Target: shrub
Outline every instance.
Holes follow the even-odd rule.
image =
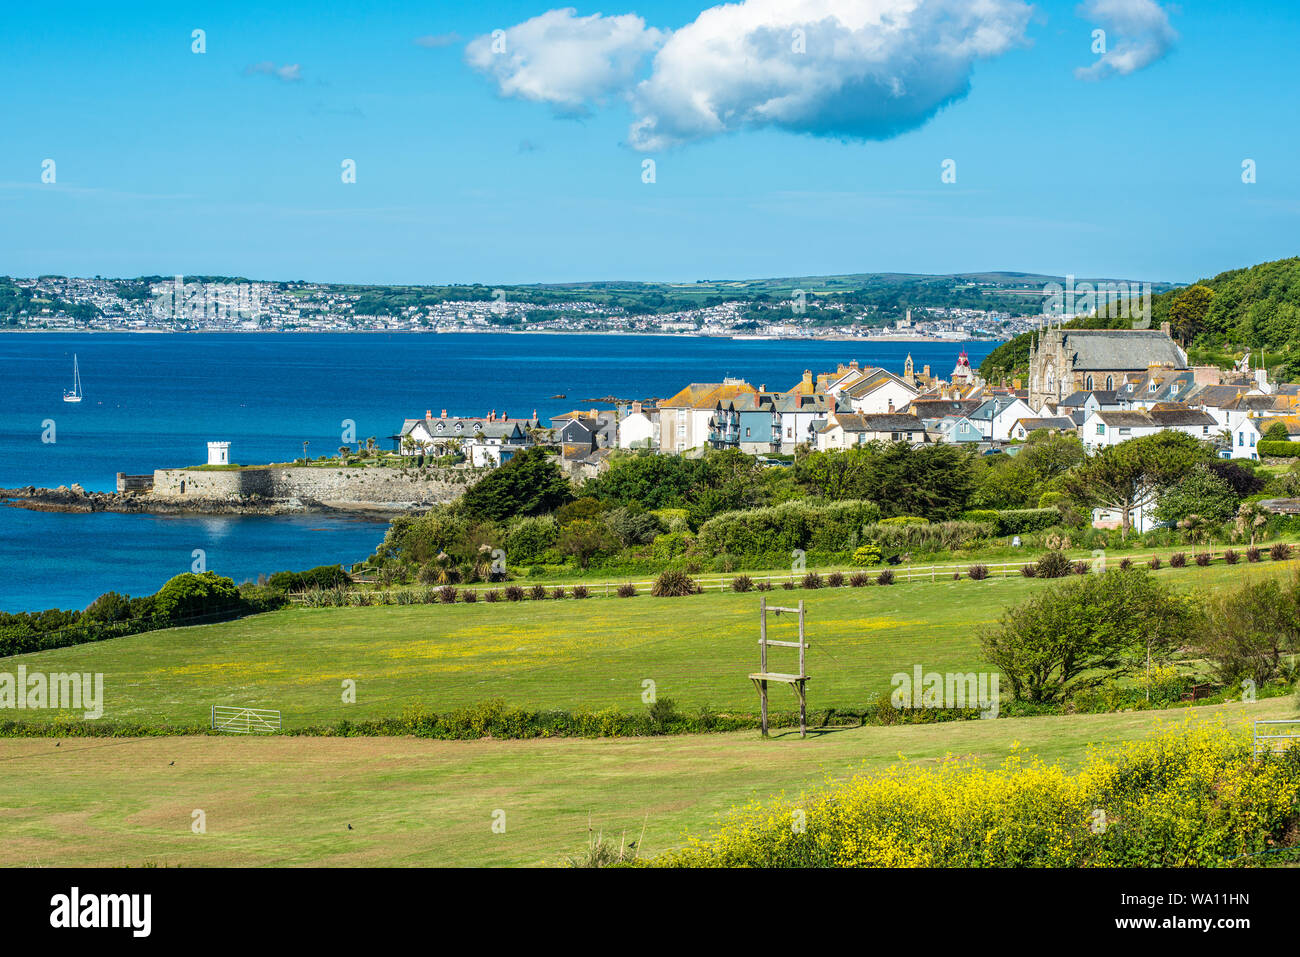
[[[889,569],[883,569],[877,577],[877,583],[880,585],[892,585],[895,580],[895,576],[893,570]]]
[[[651,594],[656,597],[679,597],[696,594],[702,590],[696,581],[681,570],[669,569],[660,573],[651,588]]]
[[[547,596],[546,587],[540,584],[536,584],[531,586],[528,593],[530,599],[536,601],[545,600]]]
[[[1021,567],[1021,572],[1022,576],[1028,578],[1035,578],[1037,575],[1037,567],[1033,564],[1027,564]]]
[[[1258,454],[1262,456],[1283,457],[1293,457],[1300,456],[1300,442],[1261,440],[1257,445]]]
[[[1058,578],[1067,576],[1070,572],[1072,564],[1063,551],[1051,550],[1043,555],[1036,564],[1036,572],[1038,577],[1045,578]]]
[[[867,573],[859,572],[852,574],[849,579],[849,583],[851,587],[864,587],[870,585],[871,579]]]
[[[989,575],[989,569],[984,564],[974,564],[968,568],[968,577],[972,580],[979,581],[987,579]]]
[[[1123,557],[1119,563],[1119,567],[1122,571],[1126,571],[1132,568],[1133,563],[1131,558],[1127,557]]]
[[[1077,575],[1084,575],[1088,573],[1089,569],[1088,563],[1084,561],[1077,561],[1073,564],[1072,569],[1073,573]]]
[[[462,595],[462,601],[465,603],[476,603],[478,599],[477,592],[473,589],[466,589]]]
[[[1126,657],[1149,649],[1157,659],[1181,645],[1193,631],[1194,613],[1188,601],[1143,571],[1110,570],[1102,574],[1083,576],[1037,590],[1024,602],[1004,611],[997,629],[980,636],[986,658],[997,666],[1019,701],[1049,703],[1066,699],[1076,691],[1090,688],[1109,672],[1126,668]]]
[[[447,604],[451,604],[456,601],[458,593],[457,587],[449,584],[437,589],[438,600],[442,603]]]
[[[501,596],[500,590],[495,589],[488,589],[483,596],[485,601],[489,603],[494,603],[498,602]]]
[[[1148,567],[1152,570],[1157,570],[1161,568],[1163,563],[1159,556],[1153,555],[1148,563]]]
[[[1278,542],[1271,546],[1269,550],[1269,556],[1271,560],[1278,561],[1290,559],[1291,547],[1288,543],[1282,542]]]
[[[1055,508],[1040,508],[1038,509],[1024,509],[1004,510],[999,512],[995,533],[999,536],[1021,535],[1046,529],[1061,523],[1061,512]]]
[[[882,559],[880,546],[873,543],[869,543],[856,548],[852,556],[852,561],[854,565],[865,567],[879,565]]]
[[[813,572],[808,572],[803,578],[801,584],[804,589],[817,589],[823,587],[824,582],[820,574]]]
[[[715,554],[725,553],[746,556],[782,553],[786,554],[795,549],[840,552],[848,550],[851,531],[878,521],[881,511],[875,503],[863,500],[847,499],[818,505],[805,501],[791,501],[768,507],[724,512],[710,518],[700,526],[699,541],[702,551]]]
[[[793,582],[787,581],[782,582],[782,588],[785,590],[793,590],[795,586],[794,586]]]
[[[1249,563],[1258,563],[1261,559],[1261,550],[1256,546],[1249,546],[1246,551],[1246,556]]]
[[[1275,578],[1247,583],[1231,591],[1217,591],[1210,595],[1206,605],[1203,624],[1198,630],[1197,650],[1213,662],[1217,677],[1224,683],[1234,683],[1240,679],[1249,678],[1260,684],[1276,677],[1285,675],[1288,659],[1300,650],[1300,613],[1296,602],[1298,581],[1293,580],[1288,587]]]
[[[837,588],[844,586],[845,577],[841,572],[831,572],[826,579],[826,583],[828,587]]]
[[[573,586],[572,593],[573,598],[578,599],[586,599],[589,595],[589,590],[587,586],[580,584]]]
[[[515,585],[509,585],[504,590],[504,594],[507,600],[513,602],[517,602],[524,599],[524,590],[521,586]]]
[[[1283,759],[1252,761],[1249,743],[1223,728],[1199,727],[1165,731],[1156,738],[1091,752],[1077,771],[1016,756],[997,767],[957,760],[935,768],[905,767],[886,773],[863,773],[819,791],[740,810],[708,835],[653,859],[651,866],[700,868],[1005,867],[1219,867],[1226,861],[1294,845],[1295,804],[1300,791],[1300,763]],[[1100,829],[1093,824],[1095,808],[1104,808],[1111,825]],[[790,821],[796,810],[803,826],[792,831]]]
[[[1178,568],[1182,568],[1186,566],[1186,553],[1178,552],[1171,555],[1169,560],[1171,567]]]
[[[1209,565],[1211,557],[1208,552],[1200,552],[1195,555],[1195,563],[1200,567],[1205,567]]]
[[[772,584],[768,581],[765,580],[760,582],[756,585],[756,590],[762,592],[767,592],[772,590]]]
[[[626,598],[635,596],[637,592],[636,586],[629,582],[624,583],[619,585],[617,592],[618,597]]]
[[[1230,548],[1225,550],[1223,557],[1225,563],[1229,565],[1235,565],[1239,560],[1239,554],[1233,549]]]
[[[743,593],[751,591],[754,586],[752,579],[746,575],[738,575],[731,581],[731,589],[735,592]]]
[[[233,613],[243,609],[243,603],[239,592],[232,579],[219,576],[211,571],[200,574],[183,573],[169,579],[153,597],[153,611],[156,616],[175,623],[205,617]]]
[[[551,593],[551,598],[555,600],[565,599],[566,595],[566,591],[565,588],[561,586],[556,586]]]

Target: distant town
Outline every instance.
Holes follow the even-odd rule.
[[[866,274],[859,276],[686,284],[598,283],[557,286],[359,286],[303,282],[268,282],[209,277],[79,278],[55,276],[0,279],[0,329],[104,331],[505,332],[628,333],[781,338],[880,338],[959,341],[975,339],[1005,340],[1085,311],[1091,302],[1067,312],[1047,291],[1060,283],[1052,277],[1005,274],[930,277]],[[1108,283],[1122,297],[1137,294],[1138,284]]]

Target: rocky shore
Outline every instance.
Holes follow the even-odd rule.
[[[380,513],[394,513],[429,507],[418,503],[383,503],[327,502],[298,498],[279,500],[264,500],[254,497],[244,500],[192,497],[181,500],[158,497],[149,493],[131,492],[100,492],[88,491],[78,484],[50,489],[31,486],[0,490],[0,504],[37,511],[77,513],[104,512],[183,515],[259,515],[266,516],[317,512]]]

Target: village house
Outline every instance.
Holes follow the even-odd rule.
[[[984,441],[984,436],[979,427],[970,421],[966,416],[954,415],[936,419],[922,420],[926,430],[928,440],[932,442],[965,443],[978,443]]]
[[[849,448],[875,441],[920,444],[927,442],[924,422],[915,416],[897,413],[873,414],[842,413],[837,412],[828,416],[824,426],[816,434],[816,447],[818,451]]]
[[[758,391],[741,379],[728,378],[721,383],[692,383],[670,398],[659,403],[660,431],[660,450],[667,453],[678,454],[709,445],[716,414],[721,406],[734,406],[734,402],[742,395],[753,395]]]
[[[1010,441],[1011,432],[1017,420],[1034,415],[1033,410],[1021,399],[1009,396],[999,395],[987,399],[965,417],[978,428],[985,439],[997,442]]]
[[[1080,439],[1090,452],[1120,444],[1133,438],[1148,436],[1167,429],[1179,431],[1204,441],[1217,441],[1218,423],[1206,412],[1177,405],[1157,406],[1149,411],[1095,411],[1089,414],[1079,429]]]
[[[540,425],[535,415],[531,418],[511,418],[503,412],[500,416],[493,410],[485,418],[449,417],[444,409],[436,420],[429,409],[424,419],[405,419],[402,429],[394,438],[397,451],[406,452],[415,451],[435,455],[462,454],[470,464],[478,467],[497,466],[510,459],[516,452],[533,444],[533,432]]]
[[[617,420],[617,444],[620,449],[655,449],[659,447],[659,410],[652,406],[646,406],[638,401],[634,401],[623,416]]]
[[[1054,417],[1031,417],[1018,419],[1011,428],[1010,438],[1015,441],[1025,441],[1035,431],[1046,430],[1051,433],[1077,432],[1077,428],[1073,418],[1069,416],[1058,416]]]

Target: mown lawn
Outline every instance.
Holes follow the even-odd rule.
[[[1218,719],[1245,732],[1250,718],[1296,717],[1290,698],[1174,711],[1030,718],[839,730],[800,739],[794,733],[763,741],[754,733],[623,739],[452,742],[406,738],[180,737],[137,739],[0,739],[0,866],[228,865],[331,866],[459,866],[556,864],[582,849],[590,826],[618,839],[637,840],[645,827],[643,850],[649,856],[684,842],[687,832],[704,833],[730,808],[836,781],[857,770],[880,770],[900,760],[925,764],[975,757],[997,761],[1015,752],[1075,766],[1090,747],[1143,737],[1161,725]],[[191,831],[195,810],[205,813],[206,834]],[[505,822],[504,834],[493,832],[493,820]]]
[[[644,681],[653,681],[658,698],[672,698],[680,708],[757,709],[757,697],[746,675],[758,667],[758,594],[713,593],[685,598],[593,598],[514,603],[291,609],[224,624],[161,631],[3,660],[1,670],[103,672],[105,718],[164,724],[206,722],[212,704],[281,709],[287,728],[398,714],[411,704],[438,712],[499,697],[518,707],[642,709]],[[941,672],[983,670],[977,634],[995,623],[1003,608],[1045,585],[1043,581],[1018,577],[983,581],[924,581],[881,587],[767,592],[769,603],[807,602],[811,709],[864,707],[890,688],[890,675],[916,666]],[[1214,587],[1289,570],[1289,562],[1158,571],[1156,575],[1180,587]],[[769,667],[793,671],[793,650],[774,649]],[[792,637],[793,619],[785,616],[772,626],[771,637]],[[60,712],[25,711],[2,716],[49,721]],[[356,681],[356,704],[342,703],[343,681]],[[778,687],[774,707],[789,705]]]

